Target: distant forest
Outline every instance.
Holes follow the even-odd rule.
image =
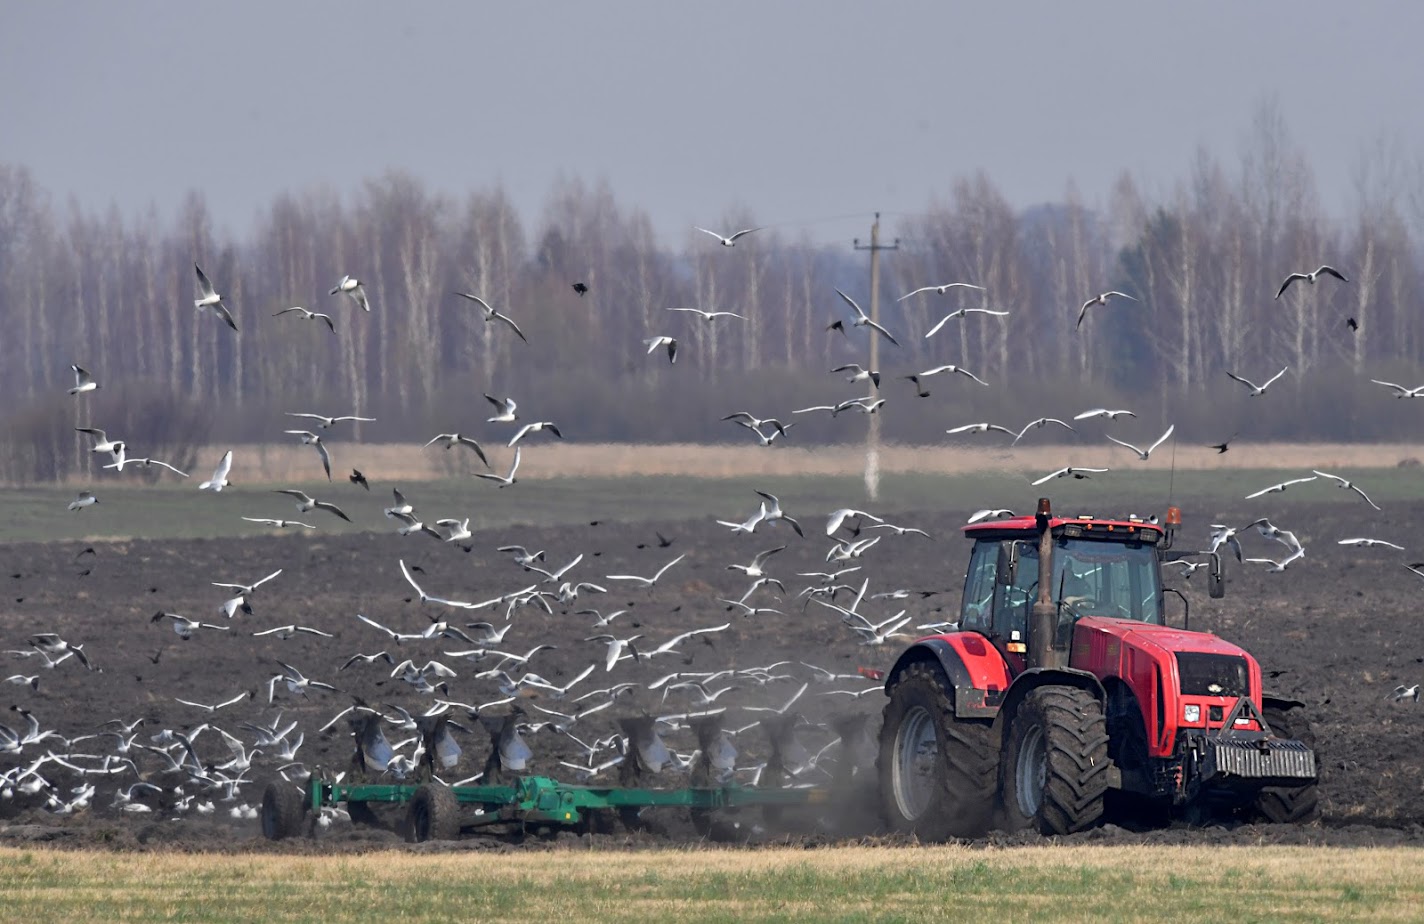
[[[519,215],[498,187],[455,200],[396,170],[353,191],[303,190],[277,196],[243,240],[216,236],[202,193],[192,191],[171,221],[56,205],[24,166],[0,164],[0,390],[0,480],[52,479],[95,464],[73,426],[100,426],[153,454],[213,443],[280,441],[291,411],[370,415],[360,440],[423,442],[440,431],[481,432],[493,410],[481,393],[516,398],[522,421],[555,420],[570,441],[745,441],[751,434],[719,419],[737,410],[802,422],[788,440],[806,444],[860,439],[865,415],[791,415],[791,410],[865,394],[830,368],[867,358],[867,329],[826,330],[835,319],[851,319],[835,288],[870,308],[867,256],[845,244],[812,246],[795,225],[749,211],[708,217],[702,226],[727,231],[768,224],[729,248],[691,228],[675,247],[658,240],[645,214],[603,185],[572,179],[556,182],[541,216]],[[885,438],[939,444],[949,427],[982,419],[1015,427],[1038,414],[1065,416],[1095,406],[1132,408],[1139,416],[1119,431],[1127,438],[1153,436],[1172,421],[1180,438],[1212,443],[1240,431],[1255,439],[1411,440],[1424,407],[1368,380],[1423,385],[1424,287],[1419,203],[1387,155],[1363,156],[1351,214],[1327,215],[1307,162],[1272,109],[1261,112],[1238,161],[1229,165],[1201,150],[1171,189],[1149,194],[1126,172],[1103,204],[1089,208],[1069,189],[1060,202],[1014,210],[987,173],[945,178],[948,192],[916,214],[884,217],[881,240],[901,245],[882,256],[881,319],[903,346],[881,345]],[[194,310],[196,261],[224,296],[241,331]],[[989,384],[950,374],[927,379],[927,399],[899,377],[948,363],[962,365]],[[528,344],[453,292],[475,292],[521,325]],[[1350,279],[1300,283],[1274,298],[1288,272],[1335,266]],[[327,292],[347,273],[363,281],[372,311]],[[1112,288],[1137,297],[1091,308],[1080,330],[1074,326],[1083,300]],[[963,306],[1010,311],[1006,319],[973,313],[924,338],[943,315]],[[91,370],[102,389],[73,399],[71,362]],[[913,288],[952,280],[986,287],[898,299]],[[1225,372],[1263,382],[1285,366],[1289,372],[1257,399]],[[294,304],[332,315],[335,333],[320,322],[275,313]],[[680,340],[676,365],[643,343],[658,334]],[[732,311],[747,317],[708,323],[673,306]]]

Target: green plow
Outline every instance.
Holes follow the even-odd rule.
[[[680,807],[690,810],[695,826],[703,829],[711,812],[759,806],[773,812],[778,808],[828,803],[832,792],[827,787],[759,788],[738,786],[668,789],[610,787],[604,788],[565,784],[549,777],[529,776],[505,785],[447,787],[436,782],[418,785],[333,783],[313,776],[308,782],[305,795],[293,785],[273,782],[264,794],[261,817],[264,836],[274,840],[302,834],[306,819],[344,804],[354,815],[369,815],[370,804],[407,804],[411,838],[416,841],[454,839],[464,827],[513,823],[577,827],[589,821],[589,813],[608,811],[619,813],[654,807]]]

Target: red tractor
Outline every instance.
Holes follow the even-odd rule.
[[[1189,631],[1187,599],[1161,583],[1161,562],[1203,553],[1170,553],[1181,511],[1170,507],[1165,523],[1055,516],[1043,498],[1036,514],[964,527],[973,544],[957,631],[918,640],[904,652],[884,679],[887,696],[878,757],[882,807],[893,827],[931,840],[978,836],[993,828],[1067,835],[1100,822],[1106,798],[1198,818],[1230,811],[1277,822],[1307,821],[1317,810],[1314,740],[1298,702],[1264,695],[1260,666],[1248,652],[1209,633]],[[1221,559],[1209,555],[1209,593],[1216,599],[1224,594]],[[1169,593],[1181,598],[1181,628],[1169,627],[1164,610]]]

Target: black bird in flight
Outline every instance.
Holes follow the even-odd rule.
[[[1231,437],[1219,444],[1214,444],[1209,447],[1217,450],[1218,454],[1225,453],[1228,449],[1230,443],[1236,439],[1237,434],[1233,434]]]
[[[573,290],[582,298],[589,290],[589,286],[583,282],[576,282],[572,284]]]
[[[364,474],[358,469],[354,469],[348,479],[354,484],[358,484],[369,491],[370,487]]]
[[[1353,332],[1359,331],[1359,322],[1353,317],[1349,317],[1346,323],[1349,329]]]

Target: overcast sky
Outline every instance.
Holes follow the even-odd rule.
[[[1390,137],[1412,156],[1424,150],[1424,57],[1417,49],[1424,6],[1295,0],[1289,3],[881,3],[865,0],[668,2],[240,2],[0,2],[0,162],[28,165],[62,205],[70,194],[94,210],[115,203],[129,215],[153,203],[166,217],[189,188],[205,193],[218,227],[243,235],[276,192],[326,184],[343,193],[395,166],[452,195],[503,183],[530,225],[537,222],[554,179],[561,173],[608,181],[620,203],[645,209],[662,235],[679,242],[692,224],[716,225],[727,209],[745,207],[758,221],[828,241],[864,234],[870,211],[916,212],[960,175],[984,168],[1016,207],[1061,198],[1071,177],[1089,203],[1101,202],[1124,167],[1159,192],[1184,175],[1199,143],[1234,167],[1257,105],[1273,95],[1313,166],[1327,208],[1338,213],[1352,202],[1351,172],[1365,145]]]

